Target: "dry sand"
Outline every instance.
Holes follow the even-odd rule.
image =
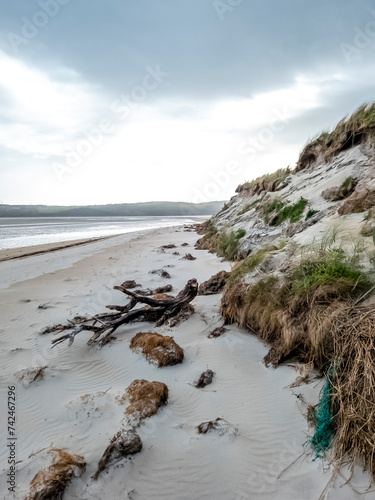
[[[200,283],[222,269],[229,270],[230,266],[207,252],[193,249],[197,235],[182,228],[169,228],[134,234],[128,234],[44,254],[0,263],[1,348],[0,352],[1,374],[1,498],[23,498],[35,473],[25,462],[30,455],[45,447],[64,448],[71,453],[83,455],[88,465],[85,473],[68,487],[63,500],[83,499],[184,500],[198,499],[241,500],[251,499],[290,500],[318,500],[333,472],[320,460],[313,461],[310,456],[302,456],[308,430],[300,395],[311,402],[316,402],[321,381],[296,389],[285,389],[298,375],[292,368],[266,369],[261,360],[268,350],[254,336],[233,326],[219,338],[206,338],[211,331],[222,324],[219,309],[221,295],[199,296],[193,302],[196,313],[177,327],[150,328],[148,323],[126,325],[116,332],[117,341],[103,348],[87,347],[89,333],[83,332],[78,335],[72,347],[62,344],[50,350],[52,334],[41,336],[37,333],[44,328],[78,314],[102,312],[107,304],[125,304],[125,296],[111,287],[131,278],[145,287],[153,288],[169,283],[173,285],[175,294],[194,276]],[[121,428],[125,407],[116,400],[135,378],[165,382],[169,389],[169,404],[139,427],[138,432],[143,442],[143,450],[130,460],[124,460],[102,473],[97,482],[90,479],[110,439]],[[160,369],[129,349],[130,340],[136,333],[150,330],[173,336],[185,353],[183,364]],[[17,427],[18,492],[16,497],[6,496],[7,451],[6,406],[7,386],[16,385],[17,401]],[[375,497],[373,492],[361,497],[339,476],[328,492],[327,498],[344,500]],[[16,372],[38,366],[47,366],[44,379],[31,385],[17,380]],[[221,417],[229,423],[222,431],[198,435],[197,425]],[[213,383],[202,390],[196,389],[193,384],[208,367],[215,372]],[[361,491],[369,483],[366,475],[357,474],[354,483]],[[172,277],[164,280],[148,271],[165,268]],[[159,246],[174,243],[178,248],[162,252]],[[181,260],[186,251],[198,258],[193,261]],[[180,247],[186,241],[190,246]]]

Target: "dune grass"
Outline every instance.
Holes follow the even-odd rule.
[[[231,287],[235,283],[239,281],[242,277],[251,272],[255,270],[257,266],[264,262],[269,254],[269,249],[261,249],[253,253],[252,253],[243,260],[234,266],[231,271],[231,274],[227,282],[227,287]]]
[[[258,193],[264,191],[274,191],[284,182],[286,178],[290,175],[291,171],[289,167],[283,169],[279,169],[274,172],[266,174],[255,179],[244,183],[239,185],[236,191],[239,192],[246,190],[251,191],[254,187]]]
[[[274,226],[278,226],[287,220],[291,223],[297,222],[301,219],[306,207],[309,201],[302,197],[296,203],[290,204],[278,198],[276,198],[262,206],[260,210],[260,214],[264,219],[267,224]]]
[[[240,229],[235,232],[233,231],[225,231],[219,234],[216,251],[219,256],[224,258],[228,260],[234,260],[237,258],[238,250],[239,240],[245,236],[246,232],[244,229]]]
[[[318,213],[320,212],[317,210],[309,209],[306,214],[305,220],[308,220]]]
[[[374,148],[375,126],[375,102],[369,103],[365,103],[358,108],[348,117],[344,117],[336,126],[332,131],[325,130],[320,134],[307,143],[301,152],[297,164],[296,171],[302,170],[318,159],[319,155],[323,160],[328,161],[341,152],[365,141],[369,139]]]

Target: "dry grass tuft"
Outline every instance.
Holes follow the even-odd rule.
[[[72,479],[84,471],[86,467],[86,463],[83,457],[76,455],[72,455],[60,449],[52,449],[47,452],[54,455],[52,463],[48,468],[37,473],[30,483],[31,489],[30,493],[24,500],[62,500],[65,489]]]
[[[278,170],[272,173],[266,174],[253,180],[238,186],[236,190],[237,193],[245,193],[250,196],[256,195],[262,192],[273,192],[279,190],[284,184],[284,182],[291,172],[290,168],[288,166],[287,168]]]
[[[375,103],[365,103],[356,110],[350,117],[346,117],[339,122],[333,131],[324,131],[317,137],[307,144],[302,151],[298,160],[296,170],[297,172],[309,167],[319,161],[329,161],[341,152],[351,148],[361,143],[370,142],[372,146],[375,133]]]
[[[157,413],[159,408],[167,403],[168,399],[168,388],[164,383],[155,381],[152,382],[142,379],[134,380],[127,389],[126,392],[130,400],[130,404],[124,413],[139,420],[147,418]]]
[[[367,308],[356,308],[352,307],[339,313],[331,323],[331,327],[333,343],[333,375],[329,378],[331,398],[331,410],[334,426],[334,432],[333,447],[335,459],[340,463],[349,460],[353,467],[358,461],[362,460],[374,479],[375,477],[375,337],[375,307]]]
[[[375,478],[375,306],[365,308],[354,305],[372,285],[359,267],[340,250],[325,250],[301,262],[282,279],[272,276],[252,284],[237,282],[225,291],[221,307],[222,313],[228,322],[236,321],[254,331],[260,339],[272,345],[265,359],[266,364],[278,365],[282,361],[292,356],[321,370],[328,377],[329,413],[333,436],[333,456],[339,465],[349,462],[353,467],[360,459]],[[311,410],[308,418],[314,419]],[[328,449],[326,442],[322,450]]]
[[[181,347],[174,341],[173,337],[165,336],[152,332],[140,332],[133,337],[130,343],[130,348],[134,351],[141,350],[143,354],[150,363],[154,363],[158,365],[158,367],[171,366],[182,363],[184,357],[184,353]]]

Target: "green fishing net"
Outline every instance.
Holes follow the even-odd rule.
[[[312,449],[316,453],[314,460],[323,457],[325,451],[329,449],[330,447],[333,434],[333,424],[330,409],[330,386],[329,379],[327,379],[320,393],[319,401],[315,408],[314,420],[315,424],[315,431],[308,441]]]

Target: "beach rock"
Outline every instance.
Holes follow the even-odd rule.
[[[229,423],[223,418],[215,418],[217,420],[204,422],[200,424],[197,428],[199,434],[206,434],[210,432],[215,432],[219,435],[222,436],[226,435],[230,437],[234,437],[238,434],[238,430]]]
[[[227,330],[224,326],[220,326],[222,327],[215,328],[208,336],[208,338],[215,338],[219,337],[224,334]]]
[[[191,260],[189,261],[196,260],[196,257],[194,257],[189,253],[188,253],[181,259],[187,260]]]
[[[142,442],[135,429],[131,428],[132,429],[121,430],[112,438],[101,459],[98,464],[98,469],[91,479],[97,480],[102,471],[113,465],[122,459],[130,455],[133,455],[141,451],[142,447]]]
[[[224,287],[231,273],[223,270],[218,273],[214,275],[208,280],[200,284],[198,291],[198,295],[210,295],[220,293]]]
[[[30,484],[30,490],[24,500],[62,500],[65,490],[68,485],[74,478],[79,476],[85,471],[86,463],[83,457],[78,455],[74,455],[60,449],[54,449],[44,450],[38,453],[32,455],[31,463],[28,465],[28,469],[33,469],[33,462],[51,463],[50,465],[41,470],[35,475]]]
[[[125,412],[126,415],[132,418],[139,423],[140,421],[157,413],[159,408],[167,403],[169,393],[168,388],[164,383],[156,381],[150,382],[143,379],[138,379],[133,381],[127,389],[125,394],[119,402],[124,402],[128,398],[130,402]]]
[[[208,369],[206,371],[201,374],[199,379],[197,383],[196,381],[195,387],[198,388],[203,388],[212,383],[213,377],[214,377],[214,373],[212,370]]]
[[[175,255],[179,255],[181,254],[177,251],[176,251],[171,254]]]
[[[184,243],[180,245],[183,247],[189,246],[190,245],[186,242],[184,242]]]
[[[148,273],[152,274],[156,274],[163,278],[171,278],[170,274],[166,271],[162,269],[156,269],[158,270],[153,270]]]
[[[145,357],[150,363],[154,363],[158,365],[158,367],[171,366],[182,363],[184,357],[184,353],[181,347],[174,341],[173,337],[165,336],[152,332],[140,332],[133,337],[130,343],[130,348],[134,351],[138,351],[140,350]]]
[[[361,188],[363,189],[358,189],[348,198],[345,201],[340,207],[338,211],[339,215],[342,215],[354,213],[360,213],[365,211],[371,208],[375,205],[375,189]]]
[[[126,280],[120,285],[123,287],[127,289],[132,289],[137,287],[141,287],[142,286],[141,284],[137,284],[135,280]]]

